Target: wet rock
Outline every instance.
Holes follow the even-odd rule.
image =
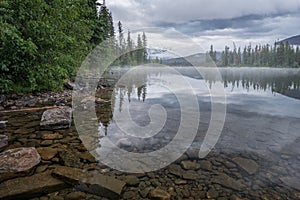
[[[53,175],[66,182],[78,187],[76,188],[82,191],[97,195],[102,196],[113,199],[119,198],[126,183],[122,181],[116,179],[110,176],[105,176],[96,172],[86,172],[82,170],[73,168],[67,167],[58,166],[53,172]]]
[[[6,127],[7,121],[0,121],[0,129],[5,129]]]
[[[280,180],[286,185],[299,191],[300,191],[300,183],[299,178],[295,177],[281,177]]]
[[[0,95],[0,104],[4,103],[6,100],[6,96],[4,95]]]
[[[92,163],[96,162],[96,160],[94,156],[92,155],[87,151],[85,152],[83,152],[77,153],[77,156],[85,162],[89,162]]]
[[[253,160],[240,157],[237,157],[232,159],[235,163],[249,174],[251,175],[256,173],[258,169],[258,164],[254,161]]]
[[[54,143],[53,142],[52,140],[45,140],[41,142],[40,145],[44,147],[50,146]]]
[[[71,115],[72,117],[72,109],[69,107],[59,107],[59,108],[48,110],[43,113],[42,118],[40,124],[41,129],[46,130],[53,130],[70,128],[72,120]]]
[[[57,179],[51,176],[51,174],[47,172],[43,173],[42,173],[27,177],[19,178],[14,179],[3,182],[0,185],[0,199],[27,199],[49,193],[57,191],[65,188],[68,187],[64,182]]]
[[[218,191],[215,190],[215,189],[211,189],[207,191],[209,192],[206,193],[206,197],[209,199],[214,199],[218,197],[219,195]]]
[[[75,192],[72,192],[66,195],[64,199],[67,200],[79,200],[84,199],[86,198],[86,194],[82,192],[78,191],[73,191]]]
[[[75,83],[73,83],[73,82],[69,80],[65,80],[64,82],[64,86],[66,89],[73,90],[75,87]]]
[[[7,146],[8,144],[8,137],[5,135],[0,135],[0,149]]]
[[[217,176],[212,178],[211,181],[211,182],[216,183],[223,186],[237,191],[241,191],[244,186],[234,179],[224,174],[221,174]]]
[[[155,189],[151,187],[146,187],[148,188],[145,188],[139,191],[139,194],[144,198],[146,198],[149,193],[152,189]]]
[[[184,198],[189,198],[190,196],[190,191],[186,188],[182,190],[182,194]]]
[[[192,170],[187,170],[189,171],[185,171],[182,176],[184,179],[189,180],[195,180],[199,179],[199,175],[196,171]]]
[[[169,171],[170,173],[179,177],[182,177],[183,173],[184,170],[178,165],[176,164],[171,164],[169,167]]]
[[[200,168],[200,164],[196,163],[197,162],[187,161],[182,161],[181,164],[182,168],[188,170],[196,170]]]
[[[127,175],[129,176],[125,176],[123,180],[124,181],[128,184],[128,185],[133,186],[139,185],[140,181],[136,176],[132,175]]]
[[[63,136],[62,135],[58,133],[53,133],[55,134],[43,134],[41,138],[45,140],[58,140],[63,138]]]
[[[11,149],[1,153],[0,156],[0,173],[19,172],[26,171],[34,167],[35,166],[40,163],[40,156],[35,148],[18,148],[14,149]]]
[[[187,181],[185,180],[175,180],[175,184],[178,185],[183,185],[187,184]]]
[[[199,160],[200,168],[200,169],[208,171],[211,171],[212,169],[212,165],[210,161],[202,160],[200,162]]]
[[[128,199],[129,200],[136,199],[137,194],[133,191],[128,191],[126,192],[122,195],[123,200],[124,199]]]
[[[149,195],[150,199],[157,200],[170,200],[171,196],[169,193],[161,189],[157,188],[152,190],[151,190]]]
[[[123,138],[119,140],[118,140],[116,144],[117,144],[118,147],[122,148],[131,147],[132,146],[132,142],[128,139],[127,138]]]
[[[58,152],[58,149],[56,149],[49,147],[40,147],[42,148],[38,148],[37,150],[40,155],[42,159],[47,161],[50,160],[56,156]]]
[[[34,128],[28,129],[29,128],[25,128],[21,127],[23,128],[18,129],[15,131],[13,132],[16,134],[22,134],[20,135],[24,134],[28,134],[33,132],[36,130]]]
[[[82,167],[80,162],[80,158],[74,153],[71,151],[64,150],[64,151],[59,152],[59,155],[61,163],[66,166],[69,167],[81,168]]]

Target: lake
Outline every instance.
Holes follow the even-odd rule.
[[[106,100],[111,100],[106,107],[99,107],[97,111],[100,122],[99,136],[101,144],[97,150],[103,162],[117,169],[132,172],[133,168],[139,172],[164,167],[171,163],[172,159],[176,160],[176,153],[187,151],[180,159],[184,159],[185,154],[191,160],[199,160],[199,150],[207,141],[211,151],[204,160],[210,160],[217,167],[207,170],[216,174],[226,172],[230,177],[246,179],[244,184],[248,186],[249,193],[255,195],[250,198],[262,198],[257,191],[271,195],[270,199],[292,197],[289,191],[299,190],[300,182],[300,131],[300,69],[240,68],[221,68],[217,70],[209,68],[196,68],[180,67],[169,69],[154,67],[138,67],[133,69],[113,69],[106,73],[102,81],[115,86]],[[181,123],[185,124],[181,140],[175,137],[179,132]],[[144,154],[140,157],[134,154],[119,152],[119,147],[127,152]],[[189,148],[186,138],[193,138],[196,130],[195,137]],[[195,110],[200,113],[199,120],[195,123]],[[100,90],[99,96],[104,98],[107,93]],[[104,145],[110,140],[115,146]],[[213,119],[212,115],[219,115],[219,119]],[[226,187],[226,183],[215,181],[222,185]],[[230,162],[235,164],[237,168],[230,166]],[[156,154],[160,149],[167,151]],[[220,122],[211,126],[215,120]],[[174,146],[168,147],[172,141]],[[194,97],[197,101],[197,105],[195,105]],[[183,118],[182,113],[187,111]],[[216,107],[212,113],[213,105]],[[237,175],[236,169],[241,174]],[[136,161],[141,163],[132,164]]]
[[[132,68],[112,68],[106,71],[102,77],[91,75],[86,80],[98,83],[98,88],[91,91],[97,99],[88,97],[77,101],[76,96],[83,91],[84,83],[76,83],[78,91],[73,92],[73,122],[70,129],[58,130],[41,130],[39,125],[43,110],[5,113],[0,112],[0,120],[8,121],[6,129],[0,130],[0,133],[9,136],[9,145],[3,150],[21,147],[36,147],[41,155],[42,161],[28,173],[0,174],[0,185],[6,181],[13,181],[19,178],[18,183],[22,183],[23,178],[51,172],[58,166],[67,166],[72,168],[81,168],[89,172],[98,173],[117,178],[125,183],[120,199],[151,199],[160,195],[168,199],[268,199],[300,199],[300,88],[300,69],[243,68],[232,68],[180,67],[172,68],[156,66],[143,66]],[[80,186],[71,186],[53,189],[49,185],[49,193],[34,193],[41,199],[63,199],[67,196],[78,196],[82,199],[107,199],[97,195],[92,195],[88,192],[78,193]],[[23,187],[15,189],[25,191]]]

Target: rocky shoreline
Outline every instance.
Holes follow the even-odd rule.
[[[73,121],[70,128],[53,130],[43,129],[40,125],[44,110],[32,111],[26,111],[5,113],[0,111],[0,121],[6,122],[0,129],[1,140],[0,145],[0,154],[19,148],[35,148],[40,157],[38,163],[29,169],[20,171],[0,173],[0,199],[31,199],[35,200],[92,199],[180,199],[215,199],[219,200],[260,199],[266,200],[281,199],[300,199],[299,174],[300,156],[296,160],[287,154],[282,155],[282,160],[272,162],[254,153],[244,152],[230,153],[222,149],[215,148],[205,159],[198,159],[198,149],[191,149],[174,163],[163,169],[154,172],[139,174],[129,174],[114,170],[96,161],[94,157],[88,152],[79,137]],[[70,106],[71,100],[71,89],[60,93],[49,93],[30,95],[1,95],[0,110],[5,111],[49,105]]]

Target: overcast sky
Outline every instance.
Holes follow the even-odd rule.
[[[167,34],[173,31],[184,34],[206,51],[209,49],[210,44],[213,44],[217,50],[222,50],[225,45],[229,45],[232,49],[234,41],[238,46],[244,46],[250,43],[253,45],[266,43],[273,44],[275,40],[284,38],[300,34],[300,0],[208,0],[186,0],[182,1],[178,0],[107,0],[106,3],[109,9],[112,11],[115,23],[121,21],[126,32],[128,30],[133,31],[137,29],[144,29],[148,32],[146,27],[156,27],[157,30],[154,36],[149,32],[149,44],[153,46],[158,45],[156,40],[161,39],[160,46],[168,46],[168,44],[163,44],[165,40],[176,40],[177,35],[179,37],[176,45],[182,48],[186,42],[186,37],[183,41],[180,34],[171,34],[175,37],[171,37]]]

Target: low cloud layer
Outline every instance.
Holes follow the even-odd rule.
[[[195,41],[199,43],[204,49],[208,48],[210,44],[214,44],[218,50],[234,42],[241,46],[247,43],[273,43],[275,40],[299,34],[300,26],[299,22],[300,18],[300,0],[253,0],[249,1],[233,0],[187,0],[183,1],[163,0],[124,0],[120,1],[114,0],[107,1],[109,9],[113,12],[114,20],[123,22],[125,29],[131,30],[146,27],[157,27],[174,29],[191,37]]]

